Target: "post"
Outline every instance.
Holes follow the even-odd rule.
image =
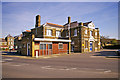
[[[70,31],[70,29],[71,17],[68,17],[68,26],[69,36],[69,40],[71,40]],[[69,49],[68,54],[72,53],[71,52],[71,42],[69,42]]]
[[[34,36],[36,35],[32,34],[32,57],[34,57],[34,43],[33,39],[36,37]]]

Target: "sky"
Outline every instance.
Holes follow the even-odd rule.
[[[4,37],[10,34],[13,36],[15,36],[21,34],[21,32],[26,30],[30,30],[30,29],[35,27],[35,16],[39,14],[40,16],[41,14],[41,24],[43,24],[47,22],[52,23],[63,25],[68,22],[68,18],[66,17],[71,16],[71,21],[85,22],[92,21],[95,25],[96,28],[99,28],[100,32],[100,35],[107,36],[109,36],[109,38],[114,38],[118,39],[118,3],[116,2],[2,2],[2,37]]]

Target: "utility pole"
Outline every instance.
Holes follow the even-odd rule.
[[[71,40],[70,29],[71,17],[68,17],[68,28],[69,36],[69,40]],[[68,54],[71,54],[71,42],[69,42],[69,49]]]

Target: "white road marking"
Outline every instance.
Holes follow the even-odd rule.
[[[104,71],[104,73],[108,73],[112,71],[110,70],[106,70],[108,71]]]
[[[10,58],[6,59],[2,59],[5,60],[14,60],[12,59],[8,59]]]
[[[22,66],[20,65],[10,65],[13,66]]]

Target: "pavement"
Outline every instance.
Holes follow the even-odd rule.
[[[33,58],[25,56],[16,55],[15,52],[10,52],[12,53],[7,52],[3,52],[2,55],[2,61],[0,61],[1,64],[2,62],[2,77],[5,78],[118,78],[118,62],[119,58],[106,58],[109,56],[117,56],[115,52],[117,50],[102,50],[98,52],[84,53],[77,53],[67,54],[63,54],[48,56],[41,56],[38,58]]]

